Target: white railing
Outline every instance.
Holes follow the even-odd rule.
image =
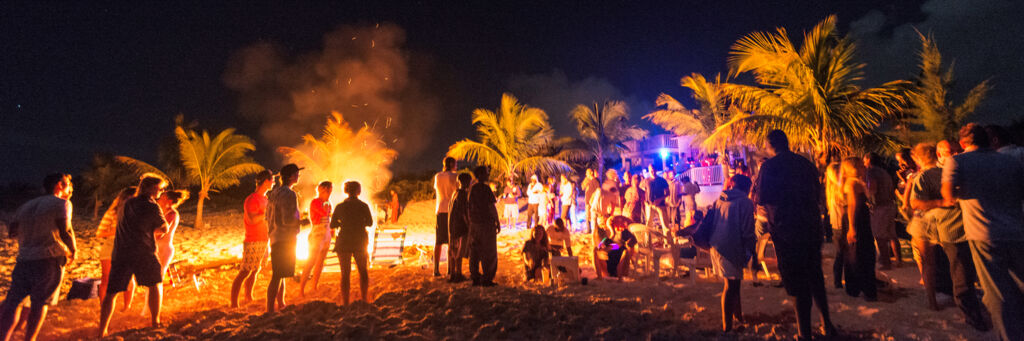
[[[721,185],[724,184],[725,178],[723,167],[719,164],[714,166],[702,167],[695,167],[690,169],[683,173],[684,176],[689,176],[693,182],[701,186]]]

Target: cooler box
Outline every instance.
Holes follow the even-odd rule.
[[[571,257],[551,257],[550,262],[552,275],[555,281],[561,284],[567,284],[565,283],[573,284],[580,283],[580,272],[578,262],[578,257],[573,256]]]

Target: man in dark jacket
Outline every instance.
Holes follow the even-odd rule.
[[[500,229],[499,221],[496,206],[496,198],[488,184],[489,178],[489,170],[484,166],[478,166],[473,170],[477,183],[472,186],[468,199],[468,208],[470,227],[470,272],[474,286],[492,286],[496,285],[493,281],[497,268],[496,236]]]
[[[463,256],[468,248],[469,218],[468,214],[469,196],[469,189],[472,182],[472,176],[466,173],[460,173],[457,178],[459,188],[453,195],[448,219],[449,241],[448,266],[449,282],[456,283],[465,280],[461,270]]]
[[[812,302],[817,305],[822,317],[823,332],[827,336],[836,335],[836,330],[831,321],[825,292],[821,260],[821,249],[823,238],[820,215],[821,186],[817,168],[807,159],[790,151],[787,136],[781,130],[773,130],[768,135],[769,152],[774,156],[763,163],[757,178],[755,204],[764,207],[767,218],[767,226],[776,250],[780,275],[787,293],[795,299],[799,335],[800,339],[811,339],[810,319]]]

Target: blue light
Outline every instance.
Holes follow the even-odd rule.
[[[659,153],[662,159],[667,159],[669,155],[669,151],[668,148],[661,148]]]

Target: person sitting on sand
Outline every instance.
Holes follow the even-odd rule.
[[[564,223],[565,219],[555,219],[555,224],[550,227],[546,230],[548,239],[549,250],[552,256],[561,256],[566,253],[569,258],[573,256],[571,237],[571,233],[566,227]]]
[[[531,237],[524,244],[522,251],[525,264],[526,279],[531,281],[543,278],[542,269],[550,266],[548,253],[549,251],[548,237],[544,228],[542,225],[536,225],[531,231]]]
[[[317,288],[324,264],[324,260],[330,246],[331,239],[335,233],[330,227],[331,207],[330,198],[333,188],[333,184],[329,181],[322,181],[317,188],[317,197],[310,202],[309,215],[312,226],[308,238],[309,254],[300,282],[300,295],[304,297],[306,285],[307,281],[312,277],[313,283],[313,291]]]
[[[244,283],[246,301],[253,301],[252,291],[256,279],[268,256],[268,233],[265,212],[267,205],[267,193],[274,184],[272,173],[267,169],[255,175],[257,189],[245,199],[243,206],[243,224],[245,229],[242,260],[239,272],[233,281],[230,297],[230,306],[234,308],[238,307],[238,294]]]
[[[608,219],[607,224],[607,228],[612,232],[611,236],[600,241],[595,249],[594,254],[596,272],[599,279],[605,276],[622,278],[628,275],[629,263],[635,251],[637,240],[635,237],[627,228],[631,222],[628,218],[621,216],[615,216]]]
[[[359,182],[347,180],[344,184],[344,192],[349,196],[336,206],[331,220],[330,227],[339,229],[334,250],[338,257],[341,273],[341,294],[342,304],[346,306],[349,302],[351,263],[354,258],[360,280],[361,299],[368,303],[368,256],[367,252],[368,238],[366,228],[373,225],[373,219],[368,205],[357,197],[361,194],[361,186]]]
[[[458,190],[454,193],[449,213],[449,243],[448,266],[449,282],[454,283],[460,282],[466,279],[461,272],[462,260],[468,253],[468,248],[469,220],[468,211],[469,189],[472,182],[472,176],[467,173],[460,173],[457,178],[459,186]]]
[[[721,304],[723,331],[728,332],[732,330],[733,317],[738,321],[742,321],[742,308],[740,298],[740,283],[743,277],[743,270],[748,259],[753,253],[756,240],[754,232],[754,204],[748,197],[751,184],[751,179],[743,175],[734,175],[729,181],[719,200],[715,202],[709,212],[714,223],[714,228],[710,237],[711,257],[714,268],[724,277],[724,283]]]

